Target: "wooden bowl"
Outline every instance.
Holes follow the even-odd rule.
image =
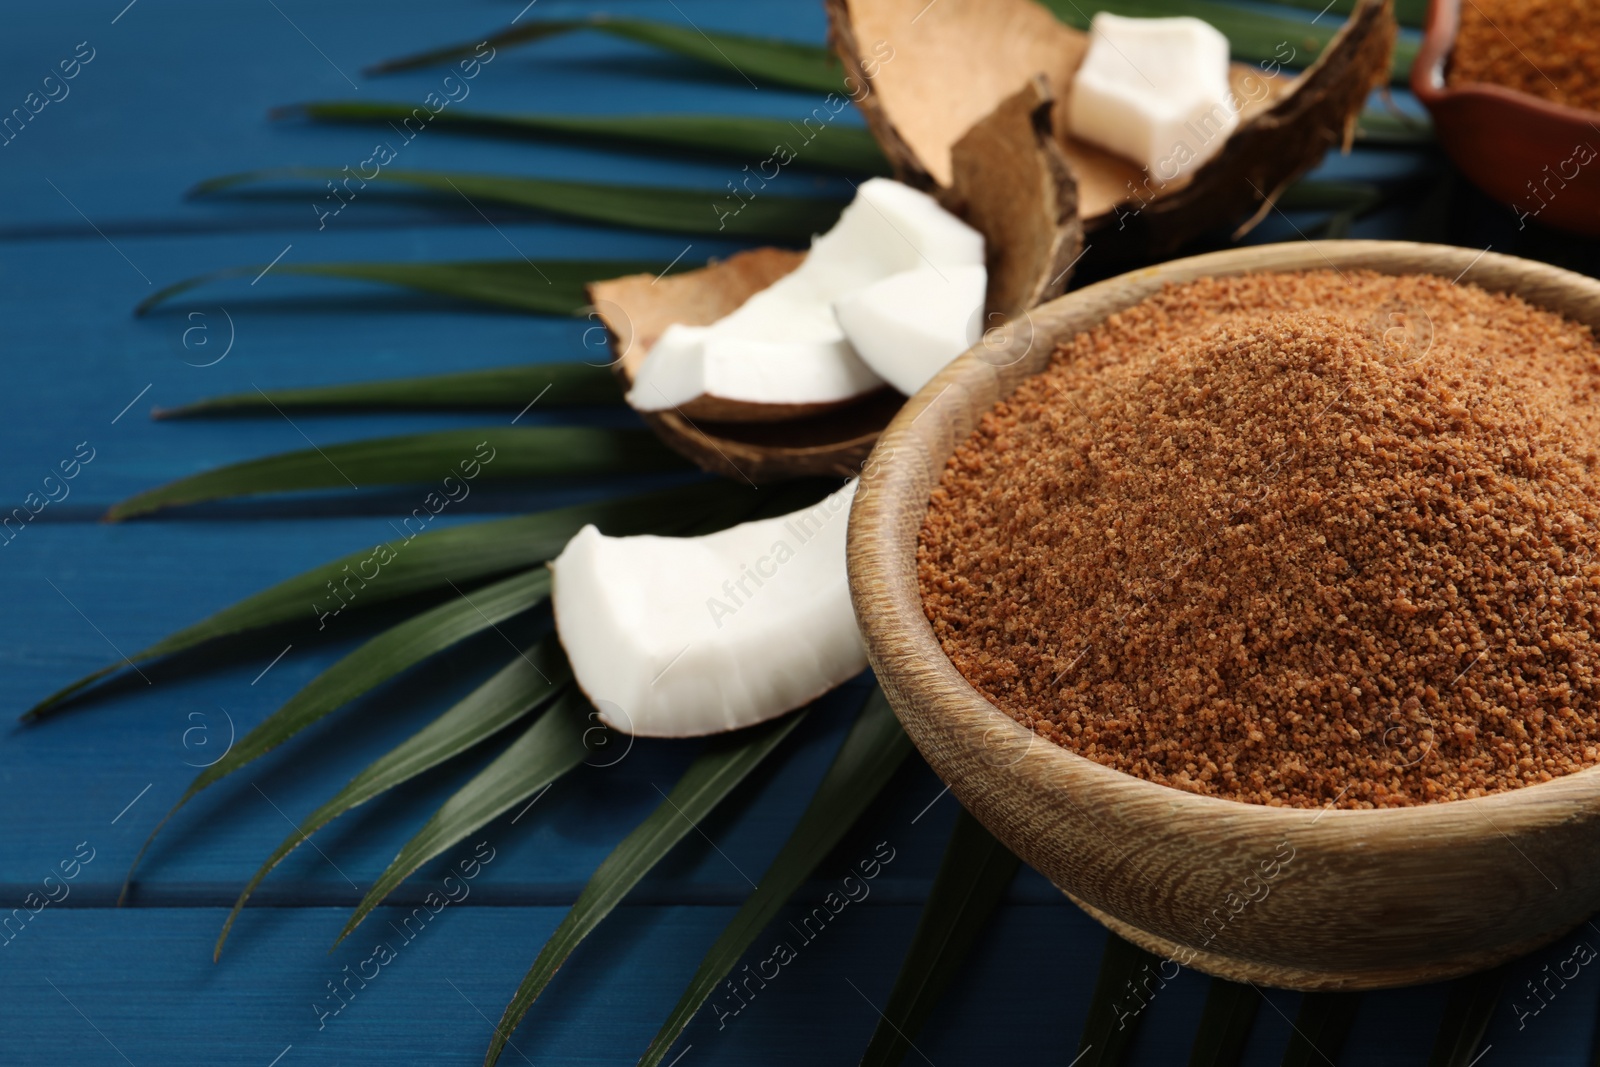
[[[1037,737],[978,694],[945,657],[923,612],[915,565],[918,534],[947,459],[993,405],[1046,365],[1056,344],[1176,281],[1263,271],[1360,267],[1391,274],[1427,272],[1508,293],[1600,329],[1600,281],[1514,257],[1444,246],[1378,241],[1323,241],[1238,249],[1180,260],[1095,284],[1036,308],[1005,337],[970,350],[923,388],[893,420],[866,464],[849,523],[848,560],[856,614],[880,683],[920,752],[966,807],[1003,842],[1110,930],[1172,961],[1229,979],[1307,990],[1379,988],[1443,979],[1498,964],[1559,937],[1600,907],[1600,767],[1486,798],[1384,810],[1285,809],[1201,796],[1120,773]]]
[[[1472,182],[1516,213],[1520,230],[1529,220],[1591,236],[1600,236],[1600,137],[1596,134],[1600,113],[1557,104],[1513,89],[1484,83],[1447,86],[1446,67],[1459,28],[1461,0],[1431,0],[1423,40],[1409,78],[1412,90],[1432,114],[1438,143]]]

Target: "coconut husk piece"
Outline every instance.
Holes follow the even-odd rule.
[[[953,184],[952,149],[965,133],[1040,74],[1044,76],[1054,97],[1063,96],[1087,49],[1087,37],[1056,19],[1046,8],[1027,0],[890,0],[826,0],[830,43],[843,62],[848,77],[865,88],[851,92],[868,126],[901,181],[929,191],[947,189]]]
[[[867,88],[854,94],[871,130],[901,179],[929,190],[948,190],[954,180],[953,149],[975,122],[1036,76],[1044,77],[1056,99],[1054,128],[1077,185],[1078,211],[1087,232],[1103,231],[1108,244],[1136,246],[1144,254],[1159,254],[1225,220],[1251,217],[1293,178],[1318,163],[1328,147],[1347,137],[1369,89],[1385,79],[1396,28],[1390,0],[1360,0],[1343,28],[1309,69],[1293,80],[1242,63],[1231,66],[1231,80],[1240,104],[1240,124],[1211,162],[1172,182],[1067,135],[1066,110],[1072,79],[1087,50],[1088,36],[1062,23],[1031,0],[828,0],[831,42],[850,76]]]
[[[902,400],[890,390],[883,389],[819,412],[816,405],[735,405],[733,422],[726,417],[727,410],[713,406],[709,416],[699,402],[676,410],[639,413],[664,442],[705,470],[758,484],[807,475],[854,474]],[[759,247],[693,271],[667,276],[636,274],[591,284],[587,290],[596,314],[610,331],[615,371],[626,388],[631,388],[638,365],[669,324],[707,325],[734,311],[752,296],[795,269],[804,260],[804,252]],[[740,419],[749,407],[790,410],[765,412],[760,419]]]
[[[695,271],[660,277],[648,273],[632,275],[590,285],[589,296],[602,320],[611,328],[618,369],[630,388],[640,362],[670,324],[708,325],[734,311],[748,299],[797,268],[806,256],[803,252],[765,248],[738,254]],[[702,395],[674,409],[679,416],[696,421],[741,422],[786,421],[823,413],[855,402],[858,397],[827,403],[757,403]]]
[[[944,191],[944,203],[985,235],[989,276],[986,310],[991,319],[1009,318],[1059,293],[1082,241],[1074,188],[1053,127],[1052,101],[1045,81],[1029,82],[977,121],[958,149],[953,188]],[[885,387],[837,405],[723,403],[705,397],[675,410],[640,413],[664,442],[706,470],[757,484],[812,475],[854,475],[905,398]],[[611,331],[616,370],[627,388],[650,348],[670,324],[705,325],[718,320],[801,264],[805,253],[766,248],[740,253],[701,269],[659,278],[645,273],[594,283],[587,289],[597,314]]]
[[[707,325],[731,313],[756,293],[768,287],[797,268],[804,260],[805,252],[772,248],[760,248],[736,254],[696,270],[662,276],[641,273],[593,283],[586,289],[596,311],[611,332],[617,368],[628,386],[649,350],[670,324]]]
[[[952,179],[944,204],[985,235],[988,282],[985,307],[989,316],[1008,320],[1061,293],[1082,246],[1082,226],[1078,215],[1076,190],[1068,163],[1054,132],[1052,117],[1054,102],[1047,79],[1038,75],[977,122],[951,149]]]

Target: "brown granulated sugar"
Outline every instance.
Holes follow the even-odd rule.
[[[1592,110],[1600,108],[1600,7],[1591,0],[1476,0],[1462,5],[1460,27],[1450,56],[1448,80],[1452,87],[1474,82],[1495,84],[1568,106]]]
[[[1384,807],[1466,798],[1548,780],[1600,762],[1600,476],[1597,465],[1600,352],[1587,329],[1519,300],[1433,277],[1324,271],[1209,279],[1170,288],[1062,345],[1049,367],[989,413],[947,464],[920,535],[919,577],[926,613],[954,666],[993,703],[1046,738],[1114,769],[1193,792],[1268,805]]]

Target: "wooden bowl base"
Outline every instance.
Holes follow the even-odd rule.
[[[1485,970],[1527,954],[1564,936],[1579,924],[1572,924],[1525,940],[1426,964],[1356,971],[1311,970],[1229,955],[1214,949],[1198,949],[1163,938],[1122,921],[1062,890],[1063,894],[1088,915],[1116,935],[1169,961],[1188,956],[1190,968],[1214,977],[1259,986],[1308,992],[1355,991],[1401,987],[1442,981]]]

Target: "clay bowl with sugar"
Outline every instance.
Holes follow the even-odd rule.
[[[1504,86],[1478,82],[1451,84],[1449,72],[1461,20],[1462,0],[1431,0],[1423,40],[1410,75],[1411,89],[1432,115],[1439,144],[1473,183],[1517,213],[1521,225],[1530,220],[1591,236],[1600,234],[1600,112],[1562,105]]]
[[[1375,809],[1275,807],[1200,795],[1122,773],[1041,738],[989,702],[948,660],[925,613],[916,570],[919,533],[947,460],[994,405],[1047,365],[1056,345],[1156,293],[1166,283],[1268,271],[1339,269],[1460,278],[1600,329],[1600,281],[1512,257],[1451,247],[1394,242],[1330,241],[1252,247],[1178,260],[1095,284],[1037,307],[1008,337],[968,351],[920,391],[892,421],[866,465],[853,506],[848,541],[849,577],[858,620],[880,683],[919,751],[960,800],[991,832],[1109,930],[1165,958],[1224,978],[1306,990],[1379,988],[1439,980],[1489,967],[1551,942],[1600,907],[1600,767],[1472,799]]]

